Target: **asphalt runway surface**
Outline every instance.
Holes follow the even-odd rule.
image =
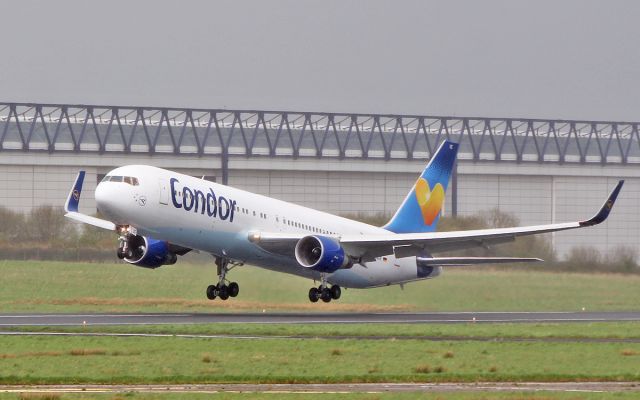
[[[640,384],[633,382],[566,382],[552,383],[518,382],[481,383],[374,383],[352,384],[221,384],[167,385],[36,385],[32,386],[0,385],[0,392],[11,393],[119,393],[135,392],[140,393],[219,393],[223,392],[232,393],[368,393],[403,392],[432,392],[436,393],[453,392],[537,392],[541,391],[556,392],[581,392],[585,393],[612,392],[640,392]]]
[[[192,313],[118,313],[108,314],[104,313],[52,314],[43,313],[33,314],[0,314],[0,327],[23,326],[71,326],[94,325],[194,324],[221,323],[315,324],[384,323],[494,323],[498,322],[523,323],[554,322],[554,323],[640,321],[640,311],[635,312],[436,312],[414,313]]]

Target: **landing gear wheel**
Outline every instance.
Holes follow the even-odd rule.
[[[215,257],[215,264],[217,268],[218,283],[214,285],[210,285],[207,289],[207,297],[212,300],[218,297],[222,300],[226,300],[232,297],[238,296],[239,292],[239,285],[235,282],[230,282],[226,278],[228,271],[237,266],[243,265],[242,262],[233,262],[229,259],[223,256],[223,257]]]
[[[223,285],[219,287],[218,292],[218,296],[223,300],[227,300],[229,297],[229,288],[225,285]]]
[[[214,300],[216,298],[217,286],[215,285],[209,285],[206,290],[206,294],[208,299],[210,300]]]
[[[318,289],[314,287],[312,287],[309,291],[308,297],[309,295],[309,300],[314,303],[319,301],[320,293]]]
[[[123,250],[120,247],[117,251],[117,255],[118,259],[123,259],[125,258],[125,254]]]
[[[321,296],[322,301],[326,303],[330,302],[332,300],[332,296],[331,291],[330,289],[325,287],[326,288],[322,288],[320,298]]]
[[[333,285],[330,289],[332,299],[337,300],[341,297],[341,289],[339,285]]]
[[[239,293],[239,285],[235,282],[231,282],[228,286],[228,293],[230,297],[236,297]]]

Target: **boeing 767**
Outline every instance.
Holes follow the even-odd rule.
[[[369,288],[398,284],[437,277],[444,267],[505,263],[543,261],[535,258],[495,257],[438,257],[438,253],[481,246],[485,247],[512,241],[515,237],[588,227],[601,223],[607,218],[625,181],[619,181],[600,210],[592,218],[582,221],[518,227],[447,232],[435,232],[445,199],[445,193],[455,161],[459,144],[444,140],[390,221],[382,228],[283,201],[152,166],[134,165],[119,167],[108,173],[95,189],[95,198],[98,210],[105,220],[80,213],[78,207],[85,175],[84,170],[79,172],[65,205],[66,216],[77,221],[113,231],[119,235],[118,257],[135,266],[153,268],[175,263],[178,257],[192,250],[209,253],[214,256],[218,275],[217,281],[206,288],[208,299],[236,297],[239,292],[239,284],[228,280],[228,272],[234,266],[248,264],[279,272],[305,277],[321,283],[308,291],[309,300],[313,302],[337,300],[341,295],[341,288]]]

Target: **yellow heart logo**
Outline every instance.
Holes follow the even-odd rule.
[[[424,222],[428,226],[432,225],[432,224],[440,212],[445,198],[445,192],[443,186],[438,182],[431,191],[429,185],[425,179],[419,178],[415,186],[415,192],[419,207],[420,207]]]

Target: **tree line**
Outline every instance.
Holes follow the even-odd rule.
[[[117,237],[115,233],[91,226],[74,222],[64,217],[64,211],[61,207],[42,206],[34,208],[30,213],[15,212],[5,207],[0,207],[0,259],[90,261],[105,262],[116,261]],[[445,254],[463,256],[501,256],[538,257],[544,259],[544,263],[527,265],[527,269],[537,269],[582,272],[591,272],[640,273],[637,248],[629,246],[616,246],[604,254],[594,247],[588,246],[579,246],[571,248],[564,258],[559,258],[548,235],[536,235],[517,238],[515,241],[489,248],[481,247]],[[513,215],[493,208],[468,216],[451,217],[447,216],[441,218],[438,231],[446,231],[511,227],[520,225],[518,218]],[[354,214],[343,216],[378,226],[383,226],[391,217],[381,213],[376,215]]]

